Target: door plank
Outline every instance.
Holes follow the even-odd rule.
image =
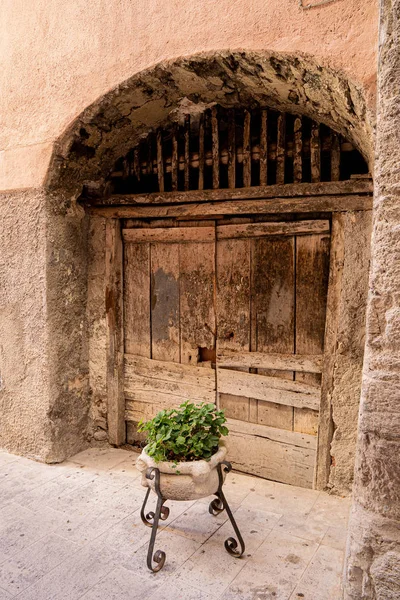
[[[296,238],[296,352],[310,354],[321,354],[323,350],[325,326],[327,289],[329,272],[329,252],[330,236],[323,235],[313,235]],[[319,416],[315,411],[303,409],[294,409],[294,431],[317,435]],[[320,386],[321,380],[321,375],[308,373],[296,373],[295,380]]]
[[[303,383],[281,379],[277,377],[262,376],[253,374],[223,369],[218,369],[218,390],[222,393],[236,395],[289,406],[296,406],[302,408],[311,408],[315,410],[319,409],[320,397],[320,388]]]
[[[216,326],[214,300],[215,278],[215,243],[203,242],[181,244],[180,251],[180,331],[181,363],[197,365],[201,358],[201,347],[211,352],[215,351],[215,330]]]
[[[233,238],[262,237],[268,235],[288,235],[290,236],[302,234],[321,233],[329,233],[330,227],[328,220],[308,220],[310,221],[290,222],[253,223],[245,224],[223,225],[217,226],[217,240]]]
[[[261,352],[231,352],[223,350],[217,355],[218,367],[233,367],[258,368],[315,373],[321,373],[322,367],[323,355],[281,354],[269,354]]]
[[[173,383],[180,383],[184,382],[190,385],[196,385],[210,391],[215,391],[215,375],[213,370],[172,362],[150,359],[139,356],[129,354],[125,354],[125,376],[128,381],[137,376],[148,378],[152,378]]]
[[[123,238],[125,242],[145,243],[152,242],[177,243],[187,242],[187,243],[199,241],[214,241],[215,237],[215,227],[171,227],[167,228],[163,228],[145,228],[123,229]]]
[[[252,322],[251,349],[258,352],[275,353],[294,353],[294,237],[276,238],[270,238],[266,237],[252,240],[253,261],[252,268]],[[275,427],[292,430],[293,424],[293,406],[282,406],[279,402],[274,405],[265,405],[261,400],[258,404],[258,420]],[[293,379],[292,371],[274,371],[259,369],[258,374],[263,375],[269,375],[289,379]]]
[[[153,243],[151,247],[151,334],[152,358],[160,360],[166,360],[180,363],[179,316],[179,244]]]
[[[125,350],[127,353],[136,354],[150,358],[151,352],[150,317],[150,244],[137,244],[129,243],[125,244],[124,259],[124,270],[125,274],[124,297],[125,335]]]
[[[240,471],[301,487],[312,488],[315,457],[316,451],[312,444],[316,440],[312,436],[308,436],[275,428],[229,420],[228,425],[230,433],[226,440],[230,460],[234,468]],[[243,425],[249,428],[244,430]]]
[[[227,239],[217,241],[217,299],[216,304],[218,337],[217,342],[217,348],[218,352],[225,350],[234,351],[248,351],[250,346],[250,240],[243,239],[234,241]],[[225,410],[226,415],[235,418],[250,419],[250,401],[248,397],[244,396],[225,394],[221,389],[218,398],[219,406]],[[249,371],[244,365],[238,365],[239,370]],[[216,373],[218,379],[218,369]]]
[[[180,382],[176,382],[146,377],[134,376],[125,379],[125,399],[136,401],[134,400],[153,403],[160,403],[159,398],[160,393],[163,398],[169,397],[168,404],[175,403],[179,404],[187,400],[192,401],[215,402],[215,392],[199,386],[188,383],[184,380]]]

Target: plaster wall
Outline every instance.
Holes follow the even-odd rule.
[[[132,75],[161,61],[200,52],[228,49],[262,50],[311,54],[319,64],[343,71],[363,87],[370,107],[374,104],[377,21],[377,0],[335,0],[329,4],[308,10],[300,8],[298,0],[205,0],[194,2],[151,0],[145,2],[93,0],[88,1],[38,0],[29,3],[22,0],[1,0],[0,49],[0,113],[2,117],[0,134],[0,190],[40,186],[44,180],[53,142],[85,108],[112,88]],[[304,6],[313,2],[303,0]]]
[[[367,141],[371,123],[355,125],[364,119],[373,121],[376,47],[377,2],[369,0],[342,0],[304,11],[296,0],[204,1],[196,3],[153,0],[146,3],[128,0],[83,2],[0,0],[0,115],[0,190],[21,190],[0,197],[0,218],[4,219],[0,241],[1,354],[0,373],[4,383],[0,395],[0,446],[48,461],[61,460],[87,444],[92,432],[100,440],[105,438],[105,355],[103,225],[100,219],[89,223],[75,201],[75,191],[81,188],[85,163],[75,162],[69,171],[69,145],[82,123],[89,133],[88,147],[110,162],[110,147],[122,152],[138,133],[163,121],[190,89],[204,102],[227,100],[237,94],[243,101],[261,94],[269,85],[271,98],[277,98],[284,109],[294,108],[287,98],[292,87],[309,112],[328,116],[333,105],[331,120],[347,130],[357,129]],[[69,174],[69,192],[45,188],[50,174],[62,179],[57,170]],[[165,63],[170,59],[197,54],[203,53],[203,60]],[[232,69],[227,48],[245,49],[248,54],[236,53],[233,60],[239,70]],[[264,50],[276,55],[289,52],[292,58],[275,61],[264,57]],[[219,57],[224,49],[224,59],[211,61],[207,70],[208,51]],[[87,173],[97,172],[88,160]],[[161,61],[165,68],[148,70]],[[148,69],[146,76],[134,78],[144,69]],[[355,86],[349,87],[343,72]],[[308,75],[306,86],[301,76]]]

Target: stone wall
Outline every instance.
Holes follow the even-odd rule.
[[[381,0],[380,48],[374,213],[370,291],[367,324],[367,337],[359,420],[359,427],[353,504],[350,527],[345,585],[345,600],[397,600],[400,596],[400,343],[400,110],[399,100],[400,96],[400,0]]]

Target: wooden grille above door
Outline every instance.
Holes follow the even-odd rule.
[[[362,156],[350,143],[328,127],[299,115],[279,112],[266,108],[252,109],[227,109],[220,106],[214,106],[198,116],[186,115],[182,124],[174,123],[151,133],[117,162],[110,178],[113,194],[133,194],[247,187],[292,183],[346,180],[353,174],[368,173],[368,168]]]

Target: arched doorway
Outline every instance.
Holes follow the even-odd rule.
[[[368,243],[360,253],[359,239],[367,239],[372,187],[361,151],[368,153],[368,127],[360,93],[340,76],[323,70],[305,59],[228,53],[218,57],[197,57],[158,67],[127,84],[82,116],[69,133],[65,158],[58,162],[57,176],[48,183],[81,191],[80,200],[91,217],[105,220],[107,343],[107,424],[110,443],[118,444],[135,440],[135,423],[160,408],[187,398],[219,401],[231,419],[231,456],[237,468],[296,485],[325,487],[332,472],[335,395],[357,397],[356,381],[361,372],[362,357],[352,350],[351,336],[343,330],[343,324],[357,308],[356,337],[360,338],[368,259]],[[348,277],[354,267],[362,271],[355,285]],[[343,382],[351,374],[351,390]]]

